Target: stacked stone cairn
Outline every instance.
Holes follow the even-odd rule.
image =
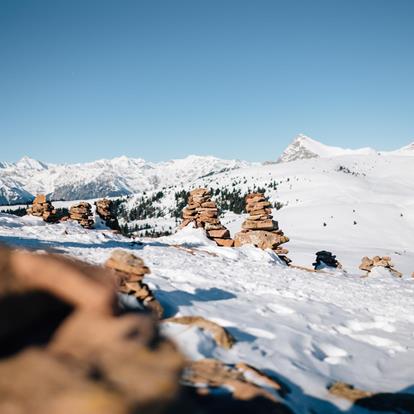
[[[246,205],[246,211],[250,216],[243,222],[241,231],[235,235],[235,240],[234,245],[237,247],[247,244],[252,244],[262,249],[272,249],[286,264],[290,264],[290,260],[286,255],[289,251],[279,246],[289,241],[289,238],[285,236],[278,226],[278,222],[273,220],[271,205],[263,193],[250,193],[245,197]]]
[[[46,196],[41,194],[36,196],[33,202],[32,206],[27,209],[27,214],[32,215],[38,217],[42,217],[45,222],[52,223],[56,223],[59,219],[58,215],[51,202],[46,200]]]
[[[116,276],[118,288],[118,292],[134,296],[139,304],[145,309],[149,310],[152,313],[159,319],[163,316],[163,309],[159,302],[155,298],[147,284],[143,283],[144,276],[150,273],[150,269],[147,267],[142,259],[132,254],[122,250],[115,250],[105,264],[106,267],[113,270]]]
[[[114,205],[112,200],[106,199],[102,199],[95,202],[96,212],[101,219],[105,222],[106,226],[112,229],[112,230],[119,231],[120,227],[117,219],[114,212]]]
[[[199,188],[190,192],[190,195],[188,199],[188,205],[184,209],[182,214],[183,220],[181,227],[185,227],[191,223],[193,223],[195,227],[205,229],[208,237],[216,242],[220,246],[232,247],[234,243],[230,236],[230,233],[228,229],[220,223],[218,216],[218,209],[215,202],[211,200],[211,195],[207,189],[203,188]]]
[[[340,269],[342,268],[342,266],[336,259],[336,255],[333,255],[331,252],[322,250],[324,251],[318,251],[316,254],[316,260],[314,264],[313,262],[314,269],[317,270],[322,268],[326,266],[328,267]]]
[[[69,213],[70,219],[76,221],[83,227],[89,229],[93,228],[94,224],[92,209],[91,205],[87,202],[80,202],[70,208]]]
[[[390,257],[389,256],[379,257],[381,256],[376,256],[371,259],[365,256],[362,259],[359,269],[366,271],[366,275],[367,277],[374,267],[382,267],[389,270],[391,274],[397,277],[402,277],[402,273],[401,273],[395,269]]]

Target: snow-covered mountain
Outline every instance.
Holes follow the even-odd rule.
[[[15,163],[0,162],[0,205],[30,202],[37,193],[45,193],[53,200],[69,200],[90,199],[102,197],[115,197],[171,188],[187,188],[204,177],[218,177],[223,173],[236,170],[236,175],[243,175],[245,170],[251,167],[260,166],[260,164],[237,160],[225,160],[210,156],[201,156],[191,155],[185,158],[156,163],[137,158],[120,157],[79,164],[49,164],[25,157]],[[299,135],[284,151],[277,162],[281,163],[316,158],[335,159],[342,156],[410,156],[414,155],[414,143],[394,151],[380,152],[370,148],[363,148],[354,150],[328,146],[304,135]],[[264,167],[272,164],[264,163]]]
[[[109,196],[118,196],[159,189],[180,183],[187,184],[198,178],[221,172],[249,166],[251,163],[235,160],[224,160],[210,156],[199,156],[191,155],[184,159],[173,160],[165,162],[153,163],[140,159],[129,158],[124,156],[108,160],[102,160],[81,164],[67,164],[59,165],[43,163],[25,156],[16,163],[0,163],[0,204],[23,203],[31,201],[36,193],[46,193],[54,200],[65,200],[88,199]]]
[[[364,155],[375,154],[377,151],[371,148],[352,149],[348,149],[332,146],[328,146],[305,135],[299,134],[288,146],[279,157],[278,162],[288,162],[302,159],[319,158],[327,158],[345,155]]]

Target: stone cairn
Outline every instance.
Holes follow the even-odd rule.
[[[208,237],[216,242],[220,246],[232,247],[234,243],[230,236],[230,233],[228,229],[220,223],[218,216],[218,209],[215,202],[211,200],[211,195],[207,189],[203,188],[199,188],[190,192],[190,195],[188,199],[188,205],[184,209],[182,214],[183,220],[181,227],[186,227],[189,223],[194,223],[195,227],[205,229]]]
[[[107,268],[112,269],[115,273],[119,292],[134,296],[138,302],[143,308],[152,312],[159,320],[163,314],[163,309],[149,288],[147,284],[143,283],[144,276],[150,273],[150,269],[147,267],[142,259],[132,254],[122,250],[115,250],[105,264]]]
[[[45,222],[53,223],[60,221],[56,211],[53,206],[51,202],[46,200],[46,196],[41,194],[40,194],[35,197],[32,206],[27,209],[27,214],[38,217],[42,217]]]
[[[365,256],[362,259],[359,269],[366,271],[366,275],[367,277],[374,267],[382,267],[388,269],[390,273],[397,277],[402,277],[402,273],[401,273],[395,269],[390,257],[389,256],[379,257],[381,256],[376,256],[371,259]]]
[[[279,246],[289,241],[289,238],[285,236],[278,226],[278,222],[273,220],[271,205],[263,193],[252,193],[245,196],[246,206],[246,211],[250,216],[243,222],[241,231],[235,235],[235,240],[234,245],[237,247],[247,244],[252,244],[262,249],[272,249],[285,263],[289,264],[290,260],[286,255],[289,251]]]
[[[92,212],[92,208],[90,204],[86,202],[80,202],[70,208],[69,213],[70,219],[76,221],[83,227],[89,229],[93,228],[94,222]]]
[[[316,260],[314,264],[313,262],[314,269],[317,270],[321,268],[325,265],[328,267],[341,269],[342,265],[336,260],[336,255],[334,255],[330,252],[326,251],[322,250],[324,251],[318,251],[316,254]]]
[[[95,202],[96,212],[100,218],[104,221],[107,226],[113,230],[117,231],[121,230],[119,224],[114,212],[114,209],[112,200],[106,199],[102,199]]]

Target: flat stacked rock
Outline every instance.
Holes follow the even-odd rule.
[[[289,241],[289,238],[285,236],[283,232],[279,229],[277,221],[273,220],[271,205],[263,193],[252,193],[247,195],[245,199],[246,203],[246,211],[250,216],[242,223],[242,231],[236,234],[234,245],[237,247],[247,244],[252,244],[262,249],[271,249],[283,260],[287,263],[291,263],[287,256],[288,250],[279,246]]]
[[[342,265],[336,260],[336,255],[334,255],[330,252],[326,251],[320,251],[316,253],[316,260],[313,264],[315,270],[319,269],[325,265],[329,267],[341,269]]]
[[[93,227],[94,223],[92,212],[92,208],[90,204],[86,202],[81,202],[71,207],[69,211],[70,219],[76,221],[83,227],[89,229]]]
[[[95,202],[96,212],[100,218],[104,221],[107,226],[113,230],[119,231],[120,227],[117,219],[114,212],[114,205],[112,200],[106,199],[102,199]]]
[[[184,209],[182,214],[183,220],[181,227],[186,227],[189,223],[194,223],[195,227],[205,229],[208,237],[216,242],[220,246],[232,247],[234,243],[230,236],[230,233],[228,229],[220,223],[218,216],[218,209],[215,202],[211,200],[211,195],[207,189],[203,188],[199,188],[190,192],[190,195],[188,199],[188,205]]]
[[[398,277],[402,277],[402,273],[401,273],[395,269],[390,257],[389,256],[379,257],[381,256],[376,256],[371,259],[365,256],[362,259],[359,269],[366,271],[368,276],[371,271],[376,267],[382,267],[388,269],[394,276]]]
[[[53,206],[51,202],[46,200],[46,196],[41,194],[36,196],[33,202],[32,206],[27,209],[27,214],[38,217],[42,217],[45,222],[54,223],[60,220],[56,211]]]
[[[142,259],[132,254],[122,250],[115,250],[105,264],[107,268],[112,269],[115,273],[119,292],[134,296],[138,302],[146,309],[152,312],[159,320],[163,314],[163,309],[149,288],[147,284],[143,283],[144,276],[150,273],[150,269],[147,267]]]

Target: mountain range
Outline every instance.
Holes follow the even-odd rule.
[[[186,158],[157,163],[149,162],[142,159],[130,158],[123,156],[108,160],[105,159],[87,163],[71,164],[49,164],[25,157],[14,163],[0,162],[0,205],[25,203],[30,202],[37,193],[45,193],[53,200],[67,200],[90,199],[108,196],[113,197],[166,188],[173,186],[188,186],[193,182],[207,176],[211,176],[227,171],[242,169],[261,164],[237,160],[225,160],[210,156],[199,156],[191,155]],[[347,155],[410,156],[414,156],[414,143],[394,151],[387,152],[366,148],[351,150],[326,145],[304,135],[300,134],[291,142],[276,161],[281,163],[313,158],[330,158]]]

